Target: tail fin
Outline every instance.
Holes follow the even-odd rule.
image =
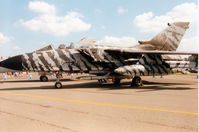
[[[175,50],[177,49],[186,30],[187,29],[189,28],[189,22],[175,22],[171,24],[169,23],[168,22],[168,27],[164,30],[158,34],[153,38],[149,41],[139,41],[140,44],[148,45],[148,44],[154,47],[156,51],[157,50],[173,51],[177,51]]]

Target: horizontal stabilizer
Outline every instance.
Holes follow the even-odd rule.
[[[141,44],[150,44],[150,41],[140,40],[138,40],[138,43]]]

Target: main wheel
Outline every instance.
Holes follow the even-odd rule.
[[[48,77],[46,76],[40,76],[40,81],[43,82],[48,82]]]
[[[59,88],[57,89],[62,88],[62,83],[60,82],[56,82],[55,84],[55,88]]]
[[[142,80],[139,76],[135,76],[132,81],[131,86],[136,86],[137,87],[142,86]]]

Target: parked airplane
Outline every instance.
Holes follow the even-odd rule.
[[[134,46],[129,48],[113,47],[106,47],[92,44],[95,42],[93,39],[82,39],[81,42],[88,43],[88,47],[84,45],[78,48],[70,48],[54,49],[51,47],[45,48],[35,51],[31,53],[26,53],[21,55],[15,56],[0,62],[0,66],[3,67],[14,70],[24,71],[47,72],[52,72],[56,73],[57,80],[55,84],[55,88],[61,88],[62,86],[60,79],[62,72],[70,72],[68,73],[80,72],[92,74],[97,76],[86,76],[81,78],[86,79],[95,79],[101,82],[108,79],[113,79],[113,83],[116,85],[119,85],[121,79],[132,78],[132,86],[138,86],[142,85],[142,80],[140,76],[166,75],[187,70],[194,68],[198,65],[198,53],[192,53],[176,52],[182,38],[186,30],[189,26],[189,22],[175,22],[171,24],[168,22],[168,27],[153,38],[148,41],[139,41],[139,45]]]

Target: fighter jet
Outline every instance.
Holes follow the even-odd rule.
[[[81,77],[84,79],[99,80],[97,81],[102,82],[108,79],[112,79],[114,84],[117,86],[119,85],[121,79],[131,78],[132,80],[131,86],[142,86],[142,81],[141,76],[166,75],[187,70],[194,68],[198,65],[198,54],[194,53],[176,52],[176,51],[185,32],[189,27],[189,22],[176,22],[172,23],[168,23],[168,27],[153,38],[148,41],[139,41],[139,45],[132,47],[127,48],[115,47],[109,47],[91,44],[96,40],[83,38],[80,42],[88,43],[87,47],[84,45],[77,48],[61,48],[55,49],[51,47],[47,47],[33,52],[15,56],[0,62],[0,66],[8,69],[15,70],[23,71],[44,72],[55,72],[57,79],[55,84],[55,88],[62,88],[62,84],[60,81],[61,74],[64,72],[73,73],[88,73],[92,76]]]

